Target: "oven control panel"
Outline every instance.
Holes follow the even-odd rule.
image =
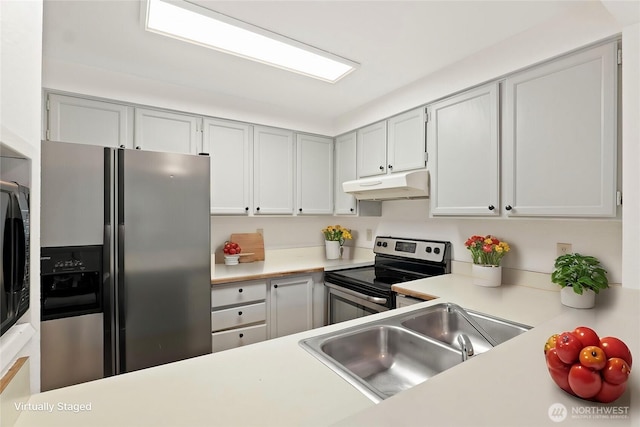
[[[440,263],[450,259],[450,243],[444,241],[409,239],[398,238],[394,237],[383,237],[377,236],[374,245],[374,253],[379,254],[389,255]]]

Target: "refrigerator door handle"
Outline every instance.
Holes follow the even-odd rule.
[[[114,238],[113,231],[113,191],[112,193],[114,170],[114,154],[113,150],[109,148],[104,148],[104,220],[103,243],[103,298],[104,332],[104,375],[105,377],[117,374],[116,358],[117,350],[116,340],[117,334],[117,324],[115,314],[116,305],[115,303],[116,299],[114,277],[114,266],[112,262]]]
[[[118,374],[127,372],[126,359],[126,322],[125,315],[126,311],[125,272],[125,181],[124,173],[125,157],[125,150],[117,149],[115,156],[115,166],[113,175],[116,180],[114,187],[117,188],[117,195],[114,196],[115,206],[114,213],[117,223],[117,233],[114,246],[116,252],[114,258],[116,261],[114,268],[115,274],[115,296],[116,308],[115,313],[116,331],[117,335],[116,340],[116,371]]]

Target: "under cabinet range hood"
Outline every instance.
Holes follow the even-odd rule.
[[[344,192],[352,195],[359,200],[384,200],[403,199],[426,198],[429,196],[429,177],[427,169],[407,172],[396,173],[344,182],[343,187]]]

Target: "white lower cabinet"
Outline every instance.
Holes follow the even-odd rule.
[[[215,328],[220,330],[239,327],[245,325],[258,322],[265,322],[266,304],[263,302],[254,304],[246,305],[213,311],[211,317],[212,321],[212,325],[215,325]]]
[[[325,325],[326,297],[322,271],[317,273],[294,276],[288,275],[267,280],[260,280],[214,285],[211,293],[212,309],[211,317],[212,329],[212,347],[213,353],[307,330]]]
[[[213,352],[217,352],[259,342],[266,340],[267,336],[267,329],[266,324],[256,325],[218,332],[212,334],[212,348]]]
[[[269,300],[269,338],[275,338],[311,329],[313,328],[313,304],[314,282],[312,276],[298,276],[293,278],[272,279],[271,282]]]
[[[267,285],[265,281],[252,281],[218,285],[213,285],[211,298],[212,304],[211,322],[212,326],[212,351],[216,352],[262,341],[267,338],[266,305]]]

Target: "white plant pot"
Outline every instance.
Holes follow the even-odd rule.
[[[340,259],[342,255],[342,249],[339,241],[331,241],[327,240],[325,241],[326,251],[326,256],[327,260]]]
[[[590,289],[584,289],[583,294],[579,294],[575,293],[572,287],[567,286],[562,288],[560,292],[561,303],[566,306],[574,308],[584,309],[593,308],[595,305],[595,292]]]
[[[472,268],[473,284],[486,287],[497,287],[501,285],[502,279],[502,266],[495,266],[472,264]]]

